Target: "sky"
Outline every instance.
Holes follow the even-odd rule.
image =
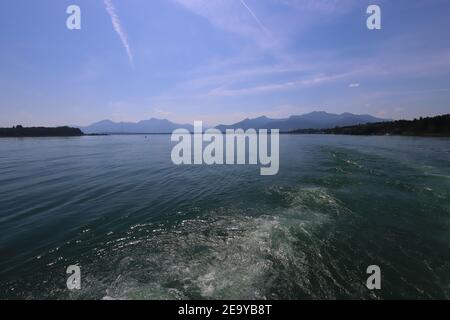
[[[136,121],[153,118],[165,118],[178,123],[191,123],[195,120],[201,120],[208,125],[227,124],[263,115],[278,118],[318,111],[337,113],[349,112],[393,119],[404,119],[450,113],[450,0],[137,0],[1,0],[0,5],[0,126],[30,125],[86,125],[105,119],[116,121]],[[382,30],[369,30],[366,25],[368,5],[380,5]],[[66,26],[68,5],[78,5],[81,10],[81,30],[69,30]]]

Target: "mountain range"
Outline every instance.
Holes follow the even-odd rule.
[[[105,120],[98,122],[92,124],[86,127],[79,127],[84,133],[89,134],[131,134],[146,133],[150,134],[155,133],[172,133],[174,130],[182,128],[189,130],[191,133],[193,130],[193,125],[187,124],[180,124],[174,123],[166,119],[157,119],[153,118],[148,120],[143,120],[136,123],[130,122],[114,122],[109,120]]]
[[[227,129],[280,129],[281,132],[287,132],[300,129],[324,129],[370,123],[389,121],[391,120],[378,118],[370,115],[357,115],[349,113],[335,114],[319,111],[297,116],[295,115],[288,118],[278,119],[273,119],[263,116],[252,119],[248,119],[229,125],[219,125],[215,127],[223,132]],[[114,122],[109,120],[105,120],[94,123],[86,127],[79,127],[84,133],[91,134],[101,134],[124,133],[128,134],[145,133],[149,134],[154,133],[170,133],[177,129],[183,128],[193,132],[193,125],[189,124],[180,124],[174,123],[166,119],[153,119],[140,121],[136,123],[130,122]]]
[[[272,119],[264,116],[253,119],[246,119],[233,125],[220,125],[215,128],[224,131],[227,129],[236,129],[240,128],[245,130],[250,128],[259,129],[280,129],[281,132],[287,132],[299,129],[323,129],[346,126],[378,122],[390,121],[390,120],[378,118],[370,115],[357,115],[349,113],[337,114],[333,114],[321,111],[319,112],[313,112],[299,116],[295,115],[288,118],[280,119]]]

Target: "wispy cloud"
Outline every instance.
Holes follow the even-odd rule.
[[[360,84],[358,83],[351,83],[350,85],[349,83],[349,88],[356,88],[360,87]]]
[[[116,9],[114,5],[111,0],[104,0],[105,7],[110,17],[115,31],[118,35],[125,49],[132,67],[134,64],[134,60],[132,52],[130,46],[128,42],[128,38],[126,33],[122,26],[120,19],[116,11]]]
[[[270,37],[271,34],[252,9],[247,4],[246,0],[216,0],[212,1],[198,0],[171,0],[179,5],[195,14],[200,16],[208,20],[212,26],[223,31],[231,33],[246,38],[251,39],[252,43],[256,43],[259,48],[270,48],[277,47],[279,39],[275,37]],[[265,8],[261,1],[262,8]]]
[[[241,4],[244,6],[254,19],[262,30],[268,35],[270,35],[270,34],[266,28],[261,21],[253,11],[247,4],[245,1],[246,0],[240,0]]]
[[[344,78],[354,73],[352,72],[346,73],[331,75],[323,75],[323,74],[311,76],[309,78],[286,82],[280,83],[262,85],[251,87],[235,89],[229,89],[222,87],[217,88],[212,90],[209,94],[211,96],[238,96],[254,94],[260,94],[264,93],[273,92],[283,91],[296,89],[300,87],[307,86],[318,85],[327,82],[334,81],[339,79]]]

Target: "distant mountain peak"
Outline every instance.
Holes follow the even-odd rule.
[[[113,121],[105,119],[106,120],[102,120],[96,123],[113,123]]]
[[[134,134],[145,133],[149,134],[154,133],[170,133],[177,129],[185,128],[191,132],[193,131],[193,125],[180,124],[174,123],[166,119],[160,119],[152,118],[147,120],[142,120],[138,122],[114,122],[110,120],[103,120],[99,122],[94,123],[86,127],[79,127],[86,133],[108,133],[106,134],[119,133]]]
[[[314,111],[301,115],[293,115],[288,118],[280,119],[271,119],[264,116],[252,119],[247,118],[247,119],[231,125],[219,125],[216,128],[222,131],[229,129],[242,129],[246,130],[251,128],[258,129],[278,129],[283,132],[299,129],[320,129],[333,128],[337,126],[344,126],[361,124],[386,121],[386,120],[367,115],[355,115],[351,113],[334,114],[323,111]]]
[[[328,114],[326,115],[332,114],[325,111],[314,111],[306,114],[304,115],[310,114],[314,114],[318,115],[323,114]]]

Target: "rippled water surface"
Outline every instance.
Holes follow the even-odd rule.
[[[283,135],[280,139],[280,171],[277,176],[261,177],[258,166],[174,166],[170,160],[171,144],[169,135],[142,136],[138,135],[68,138],[0,139],[0,298],[103,299],[286,299],[385,298],[450,298],[450,139],[386,137],[298,136]],[[66,289],[66,267],[74,264],[82,267],[82,290],[72,293]],[[370,291],[365,287],[367,266],[377,264],[382,269],[382,290]]]

